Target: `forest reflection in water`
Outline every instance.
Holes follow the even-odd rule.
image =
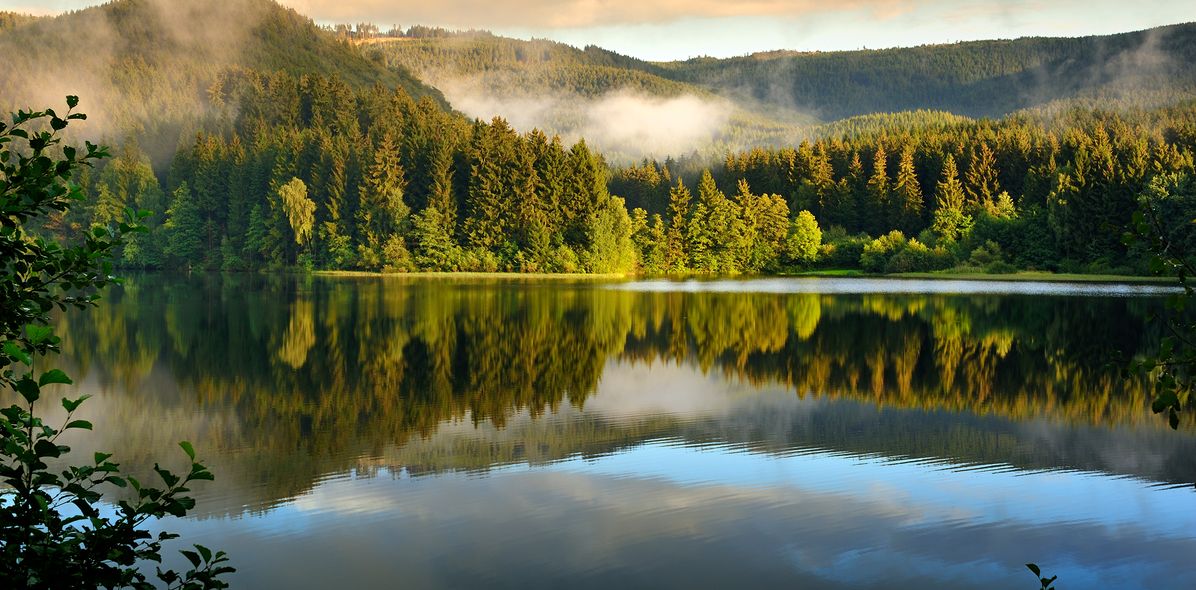
[[[744,504],[741,525],[770,528],[759,520],[780,500],[744,497],[797,484],[761,474],[802,460],[807,507],[826,520],[814,528],[839,540],[840,561],[864,540],[865,522],[832,516],[854,502],[864,514],[882,509],[852,486],[882,483],[916,499],[943,485],[1007,490],[1010,497],[975,499],[978,514],[998,505],[1072,523],[1090,537],[1103,501],[1122,502],[1142,494],[1182,494],[1189,502],[1196,475],[1196,430],[1190,417],[1173,433],[1149,409],[1149,389],[1121,373],[1125,358],[1153,350],[1161,327],[1147,319],[1163,299],[1130,291],[1112,297],[1061,288],[1015,293],[859,293],[849,286],[752,289],[565,280],[202,275],[183,277],[134,276],[94,311],[67,314],[60,327],[71,368],[98,397],[91,403],[99,437],[85,444],[120,451],[126,464],[146,468],[177,440],[188,437],[208,457],[218,482],[200,490],[200,514],[243,517],[286,529],[305,505],[317,513],[359,498],[358,512],[373,514],[389,501],[373,496],[385,480],[435,488],[435,495],[473,497],[484,479],[498,501],[537,478],[587,478],[587,485],[609,488],[611,474],[643,480],[643,493],[661,503],[682,502],[671,520],[651,510],[645,515],[682,549],[685,535],[674,529],[705,513],[693,508],[719,499],[680,499],[730,485],[730,505]],[[1157,516],[1130,518],[1119,508],[1102,517],[1127,528],[1143,548],[1177,535],[1185,548],[1196,542]],[[1067,477],[1071,492],[1095,486],[1069,517],[1066,498],[1054,502],[1036,473]],[[930,528],[943,548],[957,542],[968,517],[940,515]],[[838,573],[762,567],[758,581],[816,579],[824,584]],[[485,519],[457,515],[461,539],[435,527],[447,547],[487,533]],[[997,520],[1003,531],[988,542],[1048,538],[1039,528]],[[503,581],[480,565],[476,577],[426,573],[431,586]],[[845,586],[874,585],[902,558],[879,550],[886,557]],[[630,576],[640,565],[624,546],[610,556],[610,572]],[[561,513],[582,509],[576,496],[546,501]],[[931,561],[951,570],[969,560],[937,554]],[[576,567],[558,563],[544,579],[577,574]],[[910,585],[939,578],[925,571],[904,578]],[[1144,565],[1122,555],[1111,562],[1142,570]],[[1023,475],[1021,480],[1000,480],[1004,471]],[[1009,503],[1018,494],[1047,497]],[[433,473],[438,483],[415,484]],[[877,523],[896,517],[883,509]],[[551,519],[530,524],[552,529]]]

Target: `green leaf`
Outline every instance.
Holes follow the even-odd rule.
[[[182,554],[191,562],[192,566],[198,568],[200,565],[201,561],[199,556],[196,552],[187,550],[180,550],[181,555]]]
[[[94,455],[94,461],[96,465],[102,464],[104,462],[108,459],[113,456],[111,453],[96,452]]]
[[[158,465],[154,465],[154,470],[168,487],[172,487],[179,482],[179,477],[168,470],[160,468]]]
[[[187,441],[182,441],[178,444],[184,451],[193,462],[195,458],[195,452],[191,443]]]
[[[30,324],[26,326],[26,335],[29,342],[34,345],[40,344],[49,338],[53,333],[53,329],[48,326],[42,326]]]
[[[44,373],[43,373],[39,379],[39,386],[43,386],[54,384],[72,384],[73,382],[64,372],[58,369],[53,369]]]
[[[1033,563],[1028,563],[1024,565],[1032,572],[1037,576],[1041,576],[1041,572],[1040,567]]]
[[[61,452],[58,446],[46,439],[40,439],[34,446],[34,452],[39,457],[50,457],[55,458],[60,456]]]
[[[66,424],[63,429],[65,430],[72,429],[77,429],[92,430],[93,426],[89,421],[83,420],[75,420]]]
[[[32,364],[32,357],[24,351],[16,341],[9,340],[4,343],[3,347],[3,351],[5,355],[22,363],[28,366]]]
[[[40,388],[37,383],[27,376],[17,381],[15,388],[24,398],[29,403],[33,403],[40,398]]]
[[[84,395],[74,400],[71,400],[67,398],[63,398],[61,403],[68,412],[73,412],[85,401],[91,397],[90,395]]]
[[[72,95],[68,95],[66,98],[66,102],[69,108],[74,108],[78,105],[79,101],[78,96]]]

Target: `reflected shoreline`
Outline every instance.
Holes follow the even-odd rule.
[[[663,437],[690,445],[714,439],[781,456],[797,448],[1045,469],[1089,469],[1173,485],[1196,481],[1191,420],[1173,434],[1149,409],[1149,392],[1139,380],[1125,380],[1110,358],[1155,346],[1159,330],[1146,320],[1161,298],[1003,295],[639,292],[597,282],[494,281],[204,275],[183,278],[146,275],[132,278],[94,311],[68,315],[59,328],[67,357],[88,391],[102,393],[92,404],[122,437],[97,446],[132,450],[132,463],[152,465],[153,453],[184,437],[236,463],[227,469],[253,475],[251,505],[268,505],[309,488],[322,475],[354,468],[362,457],[382,457],[420,473],[482,469],[514,462],[549,462],[592,453],[611,453]],[[598,411],[613,398],[638,410]],[[729,398],[742,400],[736,414],[719,413]],[[792,422],[797,407],[817,417]],[[635,406],[666,394],[654,407]]]

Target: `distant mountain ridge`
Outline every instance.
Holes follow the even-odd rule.
[[[975,117],[997,117],[1060,100],[1092,98],[1125,102],[1148,96],[1154,102],[1196,97],[1196,22],[1121,34],[1072,38],[1024,38],[877,50],[830,52],[769,51],[736,58],[698,58],[673,62],[648,62],[589,45],[583,49],[543,40],[524,41],[485,34],[430,36],[370,46],[379,59],[418,72],[479,76],[491,90],[503,91],[503,75],[513,82],[505,90],[571,91],[585,96],[627,87],[664,95],[686,90],[710,93],[750,103],[749,110],[758,111],[763,107],[813,115],[823,122],[880,112],[934,109]]]
[[[1149,93],[1152,100],[1193,97],[1196,79],[1196,22],[1121,34],[1072,38],[1025,38],[879,50],[817,53],[773,52],[732,59],[705,58],[662,64],[670,78],[706,87],[746,89],[746,94],[762,101],[780,103],[814,112],[825,121],[875,112],[935,109],[971,116],[997,117],[1054,101],[1078,98],[1132,100]]]

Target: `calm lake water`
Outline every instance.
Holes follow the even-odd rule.
[[[599,587],[1036,588],[1023,563],[1037,561],[1066,588],[1196,588],[1196,426],[1189,415],[1176,433],[1149,410],[1149,390],[1119,373],[1126,357],[1153,349],[1162,328],[1149,318],[1164,302],[1157,288],[999,283],[788,279],[695,282],[209,276],[136,276],[93,311],[68,314],[62,321],[67,363],[83,390],[97,395],[82,408],[97,428],[76,450],[113,449],[124,465],[144,472],[156,461],[178,464],[177,440],[191,440],[218,480],[198,487],[195,517],[165,523],[187,539],[230,551],[237,569],[233,586],[248,588],[505,588]]]

